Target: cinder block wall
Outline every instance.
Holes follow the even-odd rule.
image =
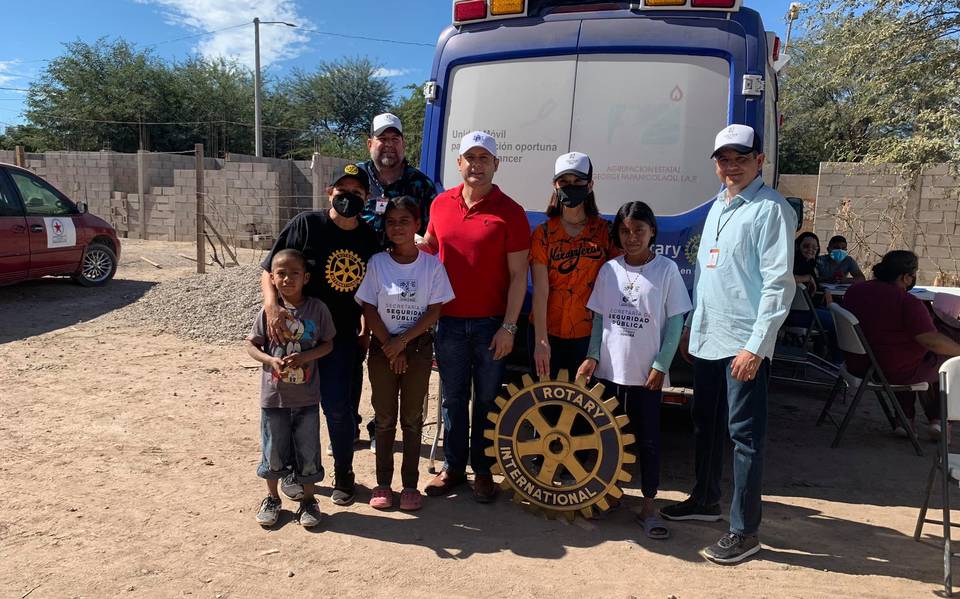
[[[958,165],[945,164],[928,167],[918,172],[907,172],[899,165],[891,164],[821,163],[818,183],[814,229],[824,246],[832,235],[841,234],[847,238],[850,250],[866,273],[890,249],[910,249],[919,255],[920,268],[918,276],[920,284],[940,283],[954,285],[959,282],[953,279],[960,271],[960,229],[958,215],[960,180]]]
[[[804,203],[804,222],[801,227],[801,231],[812,231],[814,226],[815,209],[817,197],[818,175],[788,175],[780,175],[777,190],[786,197],[800,197]]]
[[[143,157],[145,197],[141,199],[139,191],[138,155],[105,152],[53,152],[26,155],[28,168],[48,181],[74,200],[87,202],[90,211],[111,223],[122,236],[141,237],[141,211],[145,212],[146,238],[161,240],[193,241],[196,236],[196,209],[197,205],[195,159],[193,155],[146,153]],[[204,158],[204,211],[211,224],[229,243],[242,246],[267,246],[283,226],[295,215],[325,200],[324,188],[331,173],[349,162],[341,158],[321,157],[314,161],[296,161],[231,154],[224,159]],[[0,150],[0,162],[15,163],[15,152]],[[322,170],[314,174],[311,164]],[[315,191],[315,180],[323,181]]]

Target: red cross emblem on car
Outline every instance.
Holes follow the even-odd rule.
[[[53,227],[56,233],[60,233],[62,229],[62,224],[58,221],[54,221],[53,223]]]

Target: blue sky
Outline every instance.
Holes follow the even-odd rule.
[[[268,73],[281,76],[295,67],[311,71],[318,62],[348,56],[366,55],[383,67],[383,73],[399,91],[408,83],[422,83],[429,75],[436,37],[450,22],[452,0],[47,0],[43,2],[6,2],[4,8],[4,33],[0,38],[0,88],[23,88],[42,72],[48,60],[62,53],[64,42],[122,37],[142,47],[150,46],[162,58],[178,60],[195,54],[232,57],[246,64],[253,65],[253,17],[297,23],[298,29],[277,25],[261,25],[261,61]],[[761,12],[766,28],[785,36],[784,18],[790,0],[744,0],[745,5]],[[22,123],[23,92],[0,89],[0,126]],[[326,32],[412,42],[416,45],[339,38],[315,32]]]

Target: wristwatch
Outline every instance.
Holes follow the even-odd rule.
[[[518,328],[516,324],[504,322],[501,324],[501,328],[513,335],[516,335]]]

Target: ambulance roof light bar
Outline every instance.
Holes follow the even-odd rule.
[[[742,0],[642,0],[638,2],[625,2],[621,3],[584,0],[453,0],[453,25],[523,17],[532,14],[541,14],[547,12],[564,12],[598,10],[609,10],[616,7],[627,8],[632,11],[664,10],[677,11],[685,10],[735,12],[741,8]]]
[[[484,21],[527,16],[527,0],[455,0],[453,4],[453,24],[458,25],[468,22]]]
[[[630,10],[635,11],[660,10],[683,11],[687,10],[708,11],[737,12],[741,8],[742,0],[644,0],[641,2],[635,2],[630,4]]]

